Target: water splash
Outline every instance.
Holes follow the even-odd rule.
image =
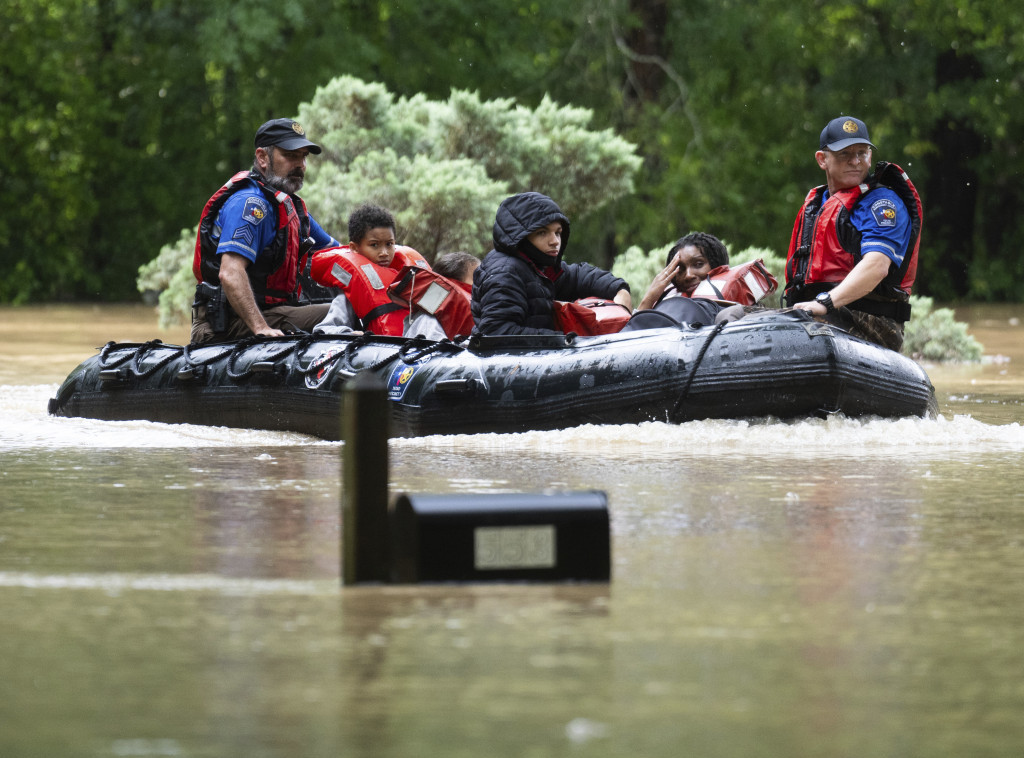
[[[1024,451],[1024,430],[1020,423],[988,424],[967,415],[955,415],[950,418],[853,419],[842,416],[781,422],[773,419],[693,421],[678,425],[658,422],[613,426],[587,425],[564,430],[510,434],[451,435],[392,440],[393,447],[492,452],[535,450],[613,460],[665,459],[699,451],[703,454],[794,458],[822,455],[890,456],[914,451],[932,453],[987,450]],[[338,446],[338,442],[326,442],[300,434],[140,421],[107,421],[47,416],[46,401],[55,394],[58,385],[0,386],[0,416],[6,421],[0,429],[0,446],[7,448],[121,448]]]
[[[797,421],[759,420],[715,420],[690,422],[678,425],[657,422],[618,426],[583,426],[565,430],[504,435],[493,434],[427,437],[416,440],[396,440],[391,443],[398,446],[418,445],[438,449],[470,448],[495,453],[537,450],[614,460],[671,459],[683,454],[752,456],[785,458],[845,455],[862,457],[875,455],[887,457],[912,451],[925,453],[975,451],[979,448],[1012,451],[1024,450],[1024,428],[1018,423],[993,426],[964,415],[951,418],[853,419],[842,416],[833,416],[826,419],[806,419]]]

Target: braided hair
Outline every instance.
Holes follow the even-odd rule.
[[[723,243],[716,236],[702,232],[692,232],[676,241],[667,256],[665,265],[669,266],[675,256],[682,248],[690,245],[694,246],[703,253],[712,269],[722,265],[728,265],[729,261],[728,251]]]

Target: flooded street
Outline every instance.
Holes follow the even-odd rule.
[[[69,370],[109,339],[186,341],[185,331],[160,333],[146,307],[69,307],[0,310],[0,756],[466,756],[619,756],[951,757],[1020,755],[1024,736],[1024,497],[1020,483],[1024,445],[1024,330],[1019,307],[987,306],[957,312],[986,349],[982,365],[927,368],[938,393],[939,419],[657,423],[511,435],[478,435],[392,440],[391,493],[607,491],[612,523],[611,584],[339,587],[339,445],[297,435],[216,428],[49,418],[45,404]]]

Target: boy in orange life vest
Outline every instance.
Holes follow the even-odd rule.
[[[343,293],[335,297],[326,318],[314,327],[314,333],[340,333],[363,329],[377,334],[402,335],[405,310],[391,300],[387,288],[406,265],[415,265],[429,270],[429,265],[421,255],[411,248],[398,246],[395,239],[395,221],[390,212],[378,206],[366,204],[355,209],[348,221],[349,245],[319,251],[313,258],[310,275],[323,286],[342,288]]]
[[[637,311],[653,309],[671,311],[671,315],[677,320],[688,323],[713,323],[716,316],[725,306],[712,300],[693,296],[694,291],[713,269],[729,264],[728,251],[722,242],[715,236],[701,232],[693,232],[677,240],[667,255],[666,266],[654,279],[638,306]]]

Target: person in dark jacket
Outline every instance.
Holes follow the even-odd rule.
[[[631,310],[632,302],[629,287],[624,280],[588,263],[564,263],[563,258],[570,234],[569,220],[551,198],[537,192],[528,192],[508,197],[498,208],[493,229],[494,249],[486,256],[474,275],[471,307],[475,323],[474,334],[489,335],[537,335],[562,333],[555,322],[553,301],[572,301],[587,297],[609,298]]]

